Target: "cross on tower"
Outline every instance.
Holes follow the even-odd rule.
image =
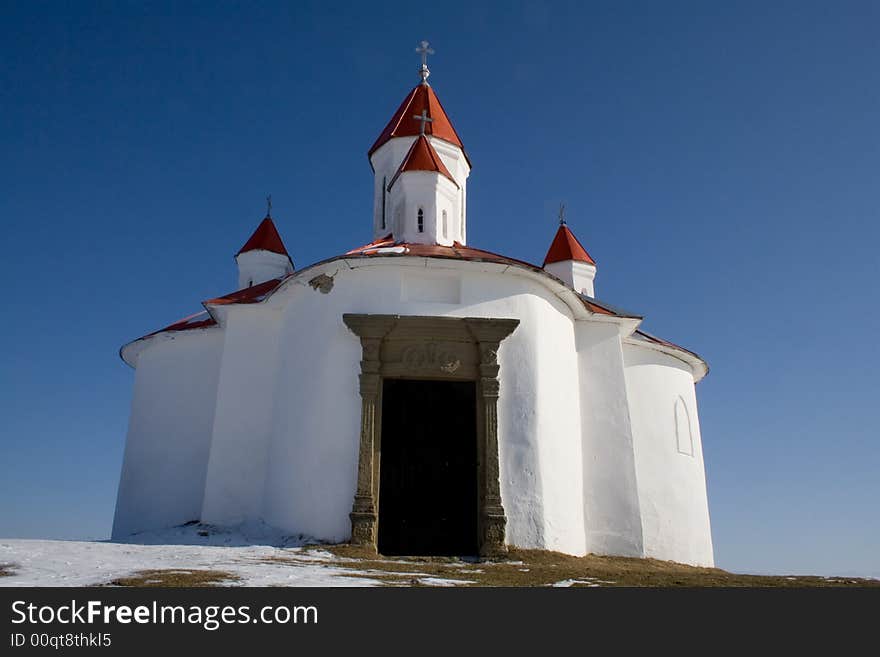
[[[565,217],[565,204],[560,202],[558,217],[560,226],[564,225],[566,224]]]
[[[427,133],[425,133],[426,124],[433,122],[433,119],[427,116],[427,110],[423,109],[420,115],[414,115],[412,118],[421,122],[420,131],[420,135],[423,136]]]
[[[423,84],[427,84],[427,79],[430,74],[427,64],[427,55],[434,54],[435,50],[431,49],[428,41],[421,41],[419,47],[415,48],[415,52],[421,55],[422,61],[420,72]]]
[[[267,205],[267,213],[266,217],[271,218],[272,201],[272,197],[271,194],[266,197]]]

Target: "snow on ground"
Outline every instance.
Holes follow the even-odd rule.
[[[102,584],[143,570],[164,569],[195,569],[228,571],[242,579],[232,585],[249,586],[375,586],[383,583],[376,579],[346,576],[359,572],[332,564],[347,561],[326,551],[305,550],[300,547],[283,547],[306,542],[304,537],[285,537],[264,526],[223,529],[202,525],[193,525],[147,534],[133,535],[127,542],[0,539],[0,564],[10,564],[13,575],[0,578],[0,586],[84,586]]]
[[[432,577],[420,577],[416,579],[418,583],[424,586],[449,587],[459,586],[465,584],[473,584],[473,581],[457,580],[444,578]]]
[[[135,545],[118,543],[16,539],[0,539],[0,564],[11,564],[12,576],[0,577],[0,586],[86,586],[106,583],[142,570],[165,569],[187,569],[218,570],[233,573],[242,579],[234,585],[251,586],[363,586],[379,585],[380,581],[348,576],[355,571],[321,563],[336,558],[328,553],[306,552],[300,548],[278,548],[267,546],[229,547],[165,545]],[[283,558],[283,562],[265,560]]]
[[[583,578],[567,579],[556,582],[550,586],[559,588],[570,587],[577,585],[584,585],[590,587],[599,587],[605,584],[614,584],[614,581],[598,579],[594,577],[581,577]]]

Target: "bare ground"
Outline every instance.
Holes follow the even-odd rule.
[[[0,577],[7,576],[12,576],[14,567],[13,564],[0,564]]]
[[[845,587],[860,586],[880,587],[880,580],[837,577],[829,578],[813,576],[766,576],[737,574],[714,568],[703,568],[652,559],[594,556],[576,557],[559,553],[534,550],[511,550],[504,560],[481,561],[439,557],[386,557],[349,545],[315,546],[345,559],[333,562],[334,566],[352,569],[351,576],[380,579],[391,585],[418,585],[425,576],[459,581],[465,586],[546,586],[564,582],[574,586],[678,587]]]
[[[504,559],[492,560],[464,559],[452,557],[386,557],[362,548],[345,544],[308,546],[308,563],[318,567],[327,566],[348,571],[344,576],[378,580],[389,586],[421,586],[446,585],[492,587],[570,586],[575,587],[819,587],[880,587],[880,580],[855,578],[783,575],[769,576],[738,574],[715,568],[703,568],[652,559],[594,556],[576,557],[554,552],[534,550],[511,550]],[[216,570],[179,569],[143,570],[109,582],[104,586],[141,587],[204,587],[223,586],[241,580],[234,573]],[[294,552],[288,556],[275,556],[262,559],[266,563],[303,566],[304,560]],[[316,559],[323,552],[333,555]]]
[[[116,579],[104,585],[106,586],[135,587],[191,587],[189,588],[223,586],[240,579],[237,575],[228,572],[215,570],[181,569],[167,569],[163,570],[148,570],[140,571],[129,576]]]

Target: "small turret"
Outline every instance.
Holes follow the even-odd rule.
[[[269,196],[267,214],[255,231],[235,256],[238,267],[238,289],[243,289],[272,279],[284,277],[294,271],[294,265],[284,245],[271,217],[271,198]]]
[[[562,280],[578,292],[594,298],[594,281],[597,270],[596,263],[580,243],[566,224],[563,204],[560,208],[559,227],[544,260],[543,266],[544,270]]]

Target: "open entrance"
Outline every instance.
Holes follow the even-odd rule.
[[[476,386],[473,381],[446,381],[399,379],[385,379],[383,384],[381,433],[378,550],[385,555],[476,555],[478,551],[478,492]]]

